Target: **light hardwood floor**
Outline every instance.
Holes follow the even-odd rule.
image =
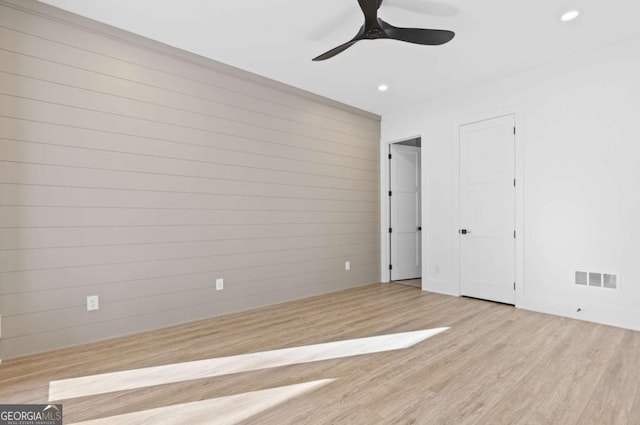
[[[136,418],[116,415],[157,410],[159,416],[151,423],[272,424],[527,424],[589,425],[640,424],[640,333],[521,310],[499,304],[432,294],[402,285],[378,284],[138,335],[5,362],[0,367],[0,403],[48,403],[49,382],[83,376],[331,342],[444,327],[450,328],[409,348],[310,363],[290,365],[63,400],[66,425],[101,418],[112,418],[98,423],[133,424]],[[171,411],[175,417],[200,410],[200,420],[170,422]],[[254,411],[253,416],[239,422],[232,415]],[[218,416],[206,416],[209,408]]]

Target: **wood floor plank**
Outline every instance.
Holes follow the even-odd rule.
[[[548,339],[542,343],[536,336],[550,321],[527,314],[512,322],[510,326],[500,326],[501,334],[494,337],[491,344],[486,344],[486,340],[482,341],[483,345],[474,350],[459,370],[449,376],[444,382],[430,388],[438,393],[443,401],[434,409],[430,418],[433,423],[448,424],[479,423],[478,418],[495,404],[495,395],[502,393],[502,389],[511,385],[516,381],[528,370],[532,356],[541,356],[556,342]],[[518,337],[528,335],[533,337],[525,340]],[[528,356],[523,355],[523,352],[530,352]]]
[[[638,384],[640,380],[640,376],[637,371],[638,361],[640,350],[640,333],[625,332],[622,340],[608,362],[604,365],[605,369],[592,394],[583,412],[578,421],[579,424],[592,425],[602,424],[615,425],[630,425],[640,423],[638,417],[630,417],[635,396],[638,390]]]
[[[541,347],[535,347],[528,352],[522,351],[517,352],[518,358],[527,360],[527,372],[514,382],[509,382],[499,393],[499,398],[484,415],[477,419],[477,423],[517,423],[521,418],[528,417],[532,404],[547,391],[554,387],[556,378],[561,366],[553,361],[557,357],[566,350],[567,344],[572,337],[578,338],[584,336],[575,330],[579,323],[565,320],[562,327],[555,326],[561,318],[551,318],[549,325],[541,329],[532,340]],[[546,343],[552,341],[556,342],[551,346]]]
[[[533,368],[528,380],[523,380],[513,393],[529,396],[529,403],[527,403],[527,414],[519,421],[518,425],[579,424],[579,419],[595,387],[616,349],[625,331],[604,326],[595,326],[589,323],[579,323],[577,327],[559,348]],[[536,396],[532,397],[525,392],[527,387]],[[555,380],[547,379],[548,374],[556,376]],[[531,379],[535,379],[536,383],[532,384]]]

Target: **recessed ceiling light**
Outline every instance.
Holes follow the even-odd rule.
[[[562,22],[567,22],[572,21],[579,17],[581,13],[579,10],[575,9],[574,10],[570,10],[562,14],[561,18],[560,18]]]
[[[386,92],[388,90],[388,86],[386,84],[382,84],[378,86],[378,91],[382,92]]]

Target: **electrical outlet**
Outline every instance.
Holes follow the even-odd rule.
[[[88,296],[87,299],[87,311],[92,311],[99,310],[99,298],[98,294],[93,296]]]
[[[217,279],[216,280],[216,291],[220,291],[224,289],[224,279],[220,278],[219,278]]]
[[[351,267],[350,261],[346,261],[345,264],[345,270],[348,271],[352,268]]]

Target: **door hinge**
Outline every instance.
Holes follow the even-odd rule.
[[[392,196],[392,191],[389,191],[388,194],[388,196]]]
[[[513,134],[516,135],[516,127],[513,127]]]
[[[516,187],[516,179],[514,179],[513,182],[513,186]]]
[[[389,233],[392,233],[392,228],[390,228],[388,229]]]
[[[516,237],[516,232],[514,229],[513,236],[515,239]]]
[[[516,282],[514,282],[513,286],[514,292],[516,289]]]
[[[389,270],[392,270],[392,265],[389,265]]]
[[[392,154],[388,154],[388,159],[391,160],[392,158]]]

